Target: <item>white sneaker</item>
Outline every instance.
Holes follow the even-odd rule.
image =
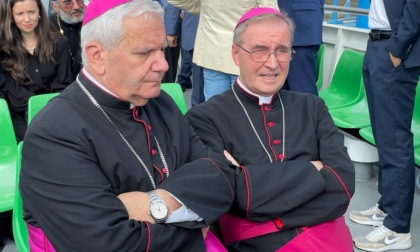
[[[412,246],[411,237],[410,233],[396,233],[382,225],[369,233],[365,236],[361,237],[358,237],[353,240],[356,247],[362,250],[377,252],[392,250],[404,249],[408,249]]]
[[[377,203],[376,205],[372,207],[367,210],[361,211],[351,211],[349,214],[349,218],[353,221],[360,224],[364,225],[381,226],[383,223],[383,221],[387,215],[386,213],[379,209],[379,205]]]

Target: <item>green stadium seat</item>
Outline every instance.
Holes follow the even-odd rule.
[[[13,234],[16,246],[19,252],[29,252],[28,233],[26,223],[23,218],[23,210],[22,201],[18,186],[19,182],[19,177],[21,166],[21,157],[23,141],[18,144],[17,151],[16,173],[15,176],[16,183],[15,190],[14,207],[12,219]]]
[[[416,148],[414,149],[415,155],[415,163],[420,169],[420,148]]]
[[[58,95],[60,93],[50,93],[46,94],[42,94],[33,96],[29,98],[28,103],[28,124],[29,124],[36,114],[47,104],[50,99]]]
[[[362,75],[362,67],[364,54],[356,51],[344,50],[340,57],[335,69],[333,75],[330,85],[325,89],[320,91],[319,95],[325,102],[329,109],[337,108],[351,105],[362,99],[362,93],[363,85],[361,85]]]
[[[13,209],[13,204],[14,200],[16,165],[17,147],[17,143],[12,121],[11,118],[9,109],[6,100],[0,98],[0,212],[5,212]]]
[[[412,124],[411,130],[413,134],[414,148],[420,148],[420,81],[416,89],[416,95],[414,108]],[[368,127],[360,129],[359,133],[364,139],[370,143],[375,145],[375,143],[371,127]]]
[[[412,124],[412,128],[411,129],[413,133],[414,137],[414,147],[416,148],[420,148],[420,81],[419,79],[416,90],[416,95],[414,108]]]
[[[372,129],[369,125],[368,127],[361,128],[359,131],[360,136],[368,142],[372,144],[372,145],[376,145],[373,135]]]
[[[323,44],[321,44],[319,50],[318,48],[317,57],[317,80],[316,84],[318,91],[322,89],[323,83],[323,65],[325,49],[325,45]]]
[[[184,95],[181,87],[180,84],[176,83],[162,83],[161,85],[161,89],[165,91],[168,95],[170,95],[177,105],[183,114],[185,114],[187,110],[187,108]]]
[[[355,103],[351,105],[334,109],[330,109],[329,111],[333,119],[336,126],[341,128],[354,129],[362,128],[370,126],[370,120],[368,106],[364,88],[362,90],[362,99]]]

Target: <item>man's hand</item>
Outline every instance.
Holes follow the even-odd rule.
[[[150,199],[146,192],[143,192],[135,191],[133,192],[129,192],[118,195],[118,198],[121,200],[125,207],[129,215],[129,219],[133,219],[139,221],[147,221],[151,223],[155,223],[154,219],[151,217],[149,213]]]
[[[393,56],[391,52],[389,52],[390,57],[392,62],[394,66],[394,67],[398,67],[401,63],[401,59]]]
[[[146,221],[154,224],[155,223],[154,219],[150,215],[149,211],[150,205],[150,198],[146,192],[133,191],[135,192],[129,192],[118,195],[118,197],[124,205],[129,215],[129,219],[133,219],[139,221]],[[175,199],[166,191],[161,189],[157,189],[156,192],[159,196],[167,205],[169,209],[168,216],[177,209],[181,207],[181,204]]]
[[[171,47],[176,47],[177,45],[177,36],[175,35],[167,35],[168,46]]]
[[[323,163],[321,161],[317,160],[318,161],[310,161],[316,168],[319,172],[323,167]]]
[[[233,164],[237,166],[240,166],[230,153],[225,150],[224,149],[224,154],[227,160],[231,162]]]

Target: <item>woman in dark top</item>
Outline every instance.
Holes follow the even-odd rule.
[[[17,139],[22,141],[27,125],[27,104],[29,97],[38,94],[57,92],[62,90],[73,81],[70,66],[70,61],[68,53],[69,48],[67,39],[59,34],[51,31],[46,13],[40,0],[10,0],[7,4],[6,15],[4,23],[5,27],[10,27],[10,29],[5,29],[1,57],[2,68],[7,72],[9,76],[3,84],[0,83],[0,97],[5,98],[9,105]]]

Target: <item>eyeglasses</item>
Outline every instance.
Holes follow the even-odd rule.
[[[64,6],[66,7],[70,7],[74,5],[74,2],[76,2],[78,6],[79,5],[83,4],[84,1],[82,0],[64,0],[63,3]]]
[[[292,60],[295,52],[292,48],[288,48],[288,47],[276,49],[275,51],[270,51],[266,49],[257,50],[251,52],[239,45],[236,45],[251,55],[251,59],[256,62],[262,63],[266,62],[269,58],[271,54],[274,54],[277,60],[281,62],[287,62]]]

